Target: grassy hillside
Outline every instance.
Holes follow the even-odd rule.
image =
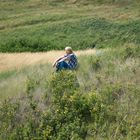
[[[93,48],[96,46],[97,48],[114,47],[120,47],[127,43],[132,43],[137,46],[139,46],[140,42],[140,2],[131,0],[117,1],[110,0],[104,1],[100,0],[90,1],[79,0],[71,1],[63,1],[25,0],[17,0],[7,1],[0,1],[0,10],[1,8],[0,17],[0,52],[20,52],[29,51],[33,52],[40,51],[46,51],[54,49],[58,50],[62,49],[67,45],[71,45],[74,49],[78,49]]]
[[[23,52],[28,51],[35,52],[53,50],[61,50],[67,45],[73,46],[74,50],[92,48],[96,48],[96,54],[90,54],[82,56],[78,56],[79,66],[76,71],[62,71],[56,74],[53,70],[51,64],[42,63],[34,65],[27,65],[35,62],[28,59],[40,60],[35,58],[38,54],[31,53],[30,57],[26,58],[25,54],[15,53],[1,55],[9,56],[8,59],[4,57],[0,57],[0,68],[8,66],[9,70],[5,69],[0,73],[0,140],[103,140],[140,140],[140,85],[140,19],[140,0],[0,0],[0,52]],[[41,61],[47,58],[44,52],[44,56],[39,55]],[[58,56],[55,53],[50,55],[51,60],[54,55]],[[16,67],[18,69],[10,69]]]
[[[6,100],[0,102],[0,122],[1,126],[0,131],[0,138],[5,140],[8,139],[31,139],[66,140],[70,139],[77,140],[91,140],[95,139],[100,140],[100,139],[129,140],[134,139],[139,140],[140,132],[139,118],[140,114],[139,108],[140,102],[140,89],[139,85],[140,81],[140,65],[139,61],[140,55],[140,49],[132,45],[117,49],[109,49],[105,51],[96,51],[98,52],[95,56],[93,55],[83,56],[79,57],[80,68],[75,72],[69,72],[52,73],[52,69],[50,65],[42,65],[26,68],[20,71],[15,71],[8,73],[4,73],[0,75],[0,85],[1,93],[0,91],[1,100],[6,99]]]

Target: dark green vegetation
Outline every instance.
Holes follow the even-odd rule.
[[[58,1],[44,1],[20,0],[11,2],[7,1],[1,1],[0,26],[0,52],[19,52],[30,51],[32,52],[54,50],[58,50],[62,49],[67,45],[73,46],[74,49],[79,50],[77,49],[93,48],[120,47],[127,43],[132,43],[136,45],[140,44],[140,10],[140,3],[137,1],[128,0],[120,1],[110,0],[104,1],[100,0],[90,1]]]
[[[58,49],[63,49],[65,45],[68,45],[73,46],[74,49],[79,49],[94,48],[95,46],[99,48],[110,47],[122,46],[126,43],[129,43],[140,44],[140,21],[137,21],[125,23],[119,24],[121,23],[115,23],[109,22],[104,19],[85,19],[87,20],[82,20],[72,23],[66,23],[49,27],[50,28],[42,28],[36,31],[30,32],[25,32],[23,36],[22,31],[20,31],[15,33],[11,33],[11,36],[7,37],[3,36],[2,38],[1,45],[1,51],[5,52],[9,51],[12,52],[33,51],[31,52],[38,51],[45,51]]]
[[[98,140],[102,139],[125,140],[140,139],[140,113],[139,109],[140,103],[140,89],[139,85],[140,81],[140,65],[139,61],[140,55],[140,48],[131,45],[129,46],[117,49],[112,49],[104,51],[97,51],[97,56],[83,56],[79,58],[80,66],[77,71],[63,71],[59,73],[55,73],[51,74],[51,70],[50,66],[43,66],[34,67],[32,72],[31,69],[22,71],[15,76],[20,81],[20,76],[25,74],[28,75],[26,79],[26,84],[24,92],[21,97],[17,98],[5,99],[7,100],[1,102],[0,107],[0,135],[1,139],[18,139],[16,140],[24,139],[59,140],[80,140],[84,139],[89,140],[97,139]],[[7,76],[7,81],[11,80],[11,78]],[[22,89],[24,88],[22,83]],[[12,82],[14,82],[14,78]]]

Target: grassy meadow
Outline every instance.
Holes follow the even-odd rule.
[[[121,2],[112,2],[108,0],[109,3],[104,3],[101,1],[102,4],[96,1],[70,1],[64,1],[56,2],[58,1],[36,0],[27,0],[19,1],[14,0],[10,1],[1,1],[0,6],[1,11],[0,14],[0,52],[23,52],[28,51],[33,52],[53,50],[61,50],[67,45],[73,46],[73,48],[77,50],[80,49],[93,48],[96,46],[97,48],[116,47],[120,47],[127,43],[133,43],[138,46],[140,38],[140,5],[139,1],[125,0]]]
[[[69,71],[63,71],[59,73],[54,73],[51,65],[45,64],[27,67],[23,69],[2,73],[0,75],[1,102],[0,107],[0,115],[1,133],[0,137],[3,139],[47,139],[51,140],[55,139],[66,140],[71,139],[78,140],[87,139],[85,140],[101,139],[130,140],[132,139],[139,140],[140,133],[140,113],[139,109],[140,101],[140,89],[139,85],[140,81],[140,65],[139,61],[140,55],[140,49],[131,45],[120,49],[97,50],[95,55],[85,55],[79,56],[79,66],[78,70],[73,72]]]
[[[63,0],[1,0],[0,5],[0,95],[0,140],[139,140],[140,138],[140,71],[140,4],[139,0]],[[56,74],[52,67],[52,63],[59,55],[63,54],[63,50],[66,45],[72,46],[78,56],[79,66],[76,71],[62,71]]]

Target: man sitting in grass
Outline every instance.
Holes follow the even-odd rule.
[[[53,67],[56,67],[56,71],[65,70],[72,70],[76,69],[77,65],[77,58],[75,54],[74,55],[73,51],[71,47],[67,47],[65,48],[66,54],[58,59],[54,62]]]

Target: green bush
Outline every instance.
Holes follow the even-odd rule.
[[[18,119],[17,121],[16,116],[18,113],[19,109],[19,105],[18,101],[16,104],[14,101],[10,100],[8,100],[4,101],[4,102],[0,104],[0,127],[1,125],[0,130],[0,139],[8,139],[6,138],[10,137],[10,135],[15,126],[18,124]]]
[[[97,93],[82,94],[80,93],[78,84],[75,73],[68,71],[61,72],[53,75],[52,76],[49,82],[49,87],[51,92],[52,98],[51,104],[49,108],[42,111],[38,109],[37,102],[33,102],[37,105],[35,107],[30,103],[34,101],[32,97],[28,101],[26,106],[27,110],[26,111],[26,115],[22,116],[24,112],[16,112],[13,110],[11,108],[17,104],[13,102],[11,107],[10,103],[6,103],[6,108],[4,103],[0,108],[5,110],[5,122],[7,125],[7,129],[4,129],[5,125],[0,125],[2,126],[1,130],[3,130],[6,135],[6,138],[18,139],[56,139],[60,140],[73,139],[85,139],[87,132],[88,125],[91,120],[96,121],[98,117],[104,118],[105,112],[104,106],[102,103],[101,97]],[[13,126],[9,134],[7,130],[10,126],[9,121],[14,120],[11,125],[16,124],[16,119],[18,115],[22,115],[19,117],[20,123]],[[2,118],[3,116],[3,112],[1,109],[0,116]],[[7,116],[11,110],[12,114],[13,115]],[[19,106],[22,106],[22,101]],[[5,138],[2,134],[1,136],[3,138]],[[8,108],[10,107],[10,111]],[[32,80],[31,83],[32,85]]]

